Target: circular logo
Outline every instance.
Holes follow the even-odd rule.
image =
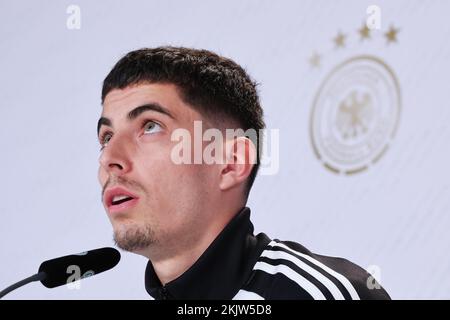
[[[312,108],[310,126],[312,144],[315,154],[324,165],[333,172],[349,174],[360,172],[379,160],[388,148],[397,128],[401,105],[401,99],[398,81],[390,67],[380,59],[372,56],[358,56],[345,61],[333,69],[323,82],[315,97]]]
[[[90,271],[86,271],[81,277],[83,279],[90,277],[96,274],[95,273],[93,270],[88,270]]]

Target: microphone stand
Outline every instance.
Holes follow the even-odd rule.
[[[46,277],[46,273],[44,272],[40,272],[36,274],[18,282],[8,287],[0,292],[0,299],[4,297],[4,296],[12,291],[29,283],[36,281],[41,281],[45,279]]]

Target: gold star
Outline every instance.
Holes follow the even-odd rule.
[[[387,42],[388,44],[392,42],[397,42],[397,35],[400,30],[395,28],[392,26],[391,26],[388,32],[385,33],[386,39],[387,37]]]
[[[361,29],[358,30],[360,35],[360,40],[369,39],[370,39],[371,33],[370,35],[370,30],[365,23],[361,28]]]
[[[316,53],[315,53],[310,57],[309,62],[312,67],[320,67],[320,62],[321,56]]]
[[[337,36],[333,39],[335,43],[337,48],[341,47],[345,47],[345,40],[346,36],[340,32],[339,32]]]

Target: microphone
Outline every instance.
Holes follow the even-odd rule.
[[[0,292],[0,299],[8,293],[28,283],[35,281],[40,281],[46,288],[54,288],[75,281],[95,275],[113,268],[117,265],[121,258],[119,251],[113,248],[106,247],[104,248],[96,249],[76,254],[61,257],[45,261],[39,267],[38,273],[14,284]]]

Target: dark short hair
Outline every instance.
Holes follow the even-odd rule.
[[[260,163],[260,147],[258,142],[261,142],[260,129],[264,129],[263,111],[260,105],[257,89],[257,83],[253,81],[243,68],[230,59],[218,55],[210,51],[180,47],[165,46],[154,48],[145,48],[129,52],[119,60],[104,80],[102,91],[102,105],[107,94],[114,89],[123,89],[129,86],[144,83],[171,83],[177,86],[181,99],[203,115],[208,119],[217,119],[224,117],[236,122],[242,130],[254,129],[257,133],[255,144],[257,148],[257,161],[248,179],[247,186],[247,196],[254,182]]]

